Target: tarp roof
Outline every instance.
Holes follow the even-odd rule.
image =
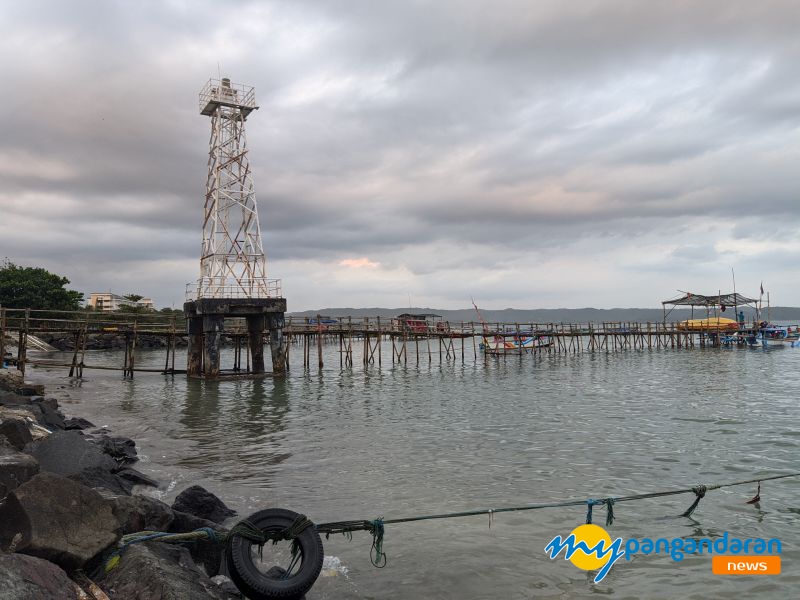
[[[719,306],[721,305],[728,306],[754,304],[758,301],[741,295],[742,294],[734,293],[707,295],[687,293],[683,296],[672,300],[663,301],[661,305],[686,306]]]

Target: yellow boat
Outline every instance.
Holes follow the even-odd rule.
[[[688,331],[722,331],[737,330],[739,326],[737,320],[719,317],[711,317],[713,318],[693,319],[683,321],[678,324],[678,329]]]

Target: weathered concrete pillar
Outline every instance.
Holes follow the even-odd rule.
[[[273,375],[277,377],[281,377],[285,376],[286,370],[286,351],[283,333],[284,321],[284,315],[282,313],[270,315],[269,320],[270,343],[273,369]]]
[[[248,331],[248,343],[251,356],[252,372],[256,374],[265,372],[264,353],[264,345],[263,334],[265,327],[265,318],[262,314],[257,316],[247,316],[246,319]]]
[[[187,364],[187,375],[191,377],[202,377],[203,355],[203,318],[194,316],[187,318],[188,349]]]
[[[220,345],[224,323],[224,316],[215,314],[205,314],[203,317],[203,331],[204,339],[203,356],[204,360],[203,371],[205,378],[213,379],[219,377],[220,371]]]

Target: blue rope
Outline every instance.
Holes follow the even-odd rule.
[[[604,504],[605,500],[596,500],[591,498],[586,501],[587,507],[586,520],[586,524],[592,524],[592,512],[593,506],[600,505]]]
[[[206,533],[210,541],[215,543],[219,543],[220,541],[216,531],[209,527],[201,527],[194,531],[202,531]]]

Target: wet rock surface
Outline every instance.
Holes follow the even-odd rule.
[[[187,549],[183,547],[152,542],[148,542],[130,546],[125,552],[120,564],[100,581],[102,587],[114,598],[123,598],[131,600],[151,600],[155,598],[162,600],[210,599],[227,600],[234,597],[228,594],[216,584],[196,565]]]
[[[112,471],[116,469],[117,463],[99,448],[85,439],[78,431],[59,431],[52,434],[43,439],[28,446],[26,450],[39,461],[41,470],[63,476],[78,475],[85,470],[96,468]]]
[[[93,428],[96,426],[89,421],[83,418],[79,417],[73,417],[64,420],[65,430],[83,430]]]
[[[175,518],[172,509],[166,504],[156,499],[143,496],[120,496],[112,500],[112,510],[123,535],[145,530],[160,531],[169,531]]]
[[[129,466],[139,459],[134,440],[112,434],[79,417],[64,418],[55,399],[45,397],[42,386],[28,384],[9,370],[0,369],[0,600],[78,599],[76,581],[88,591],[83,572],[95,573],[124,534],[146,531],[186,532],[208,527],[222,536],[227,532],[219,523],[235,514],[218,498],[198,485],[185,490],[175,508],[149,496],[131,495],[135,491],[158,486],[158,482]],[[217,575],[223,567],[223,545],[206,539],[182,546],[150,542],[127,547],[117,567],[99,581],[111,600],[162,599],[220,599],[243,598],[232,582],[224,576],[213,582],[209,577]]]
[[[0,507],[0,544],[7,548],[17,536],[16,551],[48,560],[68,571],[79,569],[96,556],[114,544],[119,538],[117,531],[118,524],[113,515],[111,505],[96,492],[69,479],[49,473],[41,473],[8,494]]]
[[[50,562],[39,558],[22,554],[0,554],[0,600],[75,600],[76,596],[73,583],[62,569]]]
[[[219,574],[223,561],[222,545],[209,541],[202,540],[190,545],[189,551],[196,562],[203,567],[210,577]],[[192,531],[202,528],[209,528],[223,535],[226,530],[216,523],[196,516],[173,509],[173,520],[168,531],[176,533]]]
[[[138,461],[138,457],[135,442],[129,438],[118,436],[102,436],[95,442],[102,450],[106,454],[115,460],[118,464],[126,464]]]
[[[69,476],[70,479],[90,488],[97,490],[104,490],[114,495],[124,494],[125,495],[130,495],[134,487],[134,483],[113,473],[105,467],[89,467]]]
[[[18,450],[23,450],[24,446],[33,441],[33,438],[28,425],[24,420],[13,418],[0,419],[0,435],[6,438],[11,445]]]
[[[222,523],[229,517],[237,515],[236,511],[229,508],[216,496],[199,485],[194,485],[182,491],[176,498],[172,505],[172,509],[191,514],[204,519],[218,523]]]
[[[13,448],[0,446],[0,498],[4,497],[10,492],[26,482],[39,473],[39,465],[35,458],[31,456],[17,451]]]

